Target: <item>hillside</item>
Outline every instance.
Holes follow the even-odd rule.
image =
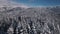
[[[60,6],[57,6],[53,7],[32,7],[28,8],[16,7],[0,7],[0,34],[60,34]]]

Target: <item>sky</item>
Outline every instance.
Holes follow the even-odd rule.
[[[20,7],[24,8],[28,8],[30,7],[23,3],[18,3],[14,1],[10,0],[0,0],[0,7],[13,7],[11,8],[16,7]]]
[[[60,0],[11,0],[14,2],[21,3],[33,6],[49,6],[52,5],[50,6],[55,5],[60,5]]]
[[[0,0],[0,7],[3,6],[10,6],[17,7],[15,6],[27,8],[29,7],[33,7],[36,6],[34,7],[38,6],[40,7],[41,6],[54,6],[59,5],[60,7],[60,0]]]

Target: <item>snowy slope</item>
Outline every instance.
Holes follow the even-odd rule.
[[[60,34],[60,8],[58,7],[51,7],[53,8],[45,7],[33,7],[29,8],[15,7],[0,7],[0,33],[2,34],[7,33],[5,34]],[[17,32],[18,32],[19,33],[17,33]]]

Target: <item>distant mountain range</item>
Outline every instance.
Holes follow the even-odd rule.
[[[27,8],[17,7],[0,7],[0,34],[60,34],[60,6],[56,6],[52,7],[51,6],[49,7],[31,7]]]

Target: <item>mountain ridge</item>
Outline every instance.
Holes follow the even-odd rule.
[[[46,34],[60,34],[60,13],[59,13],[60,11],[58,11],[59,9],[58,7],[51,7],[51,8],[50,7],[42,7],[40,8],[40,7],[21,8],[21,7],[15,7],[13,8],[13,7],[4,7],[0,9],[2,11],[0,11],[0,33],[3,34],[5,33],[5,34],[45,34],[46,33]],[[9,9],[8,9],[9,8]],[[58,9],[57,8],[58,8]],[[54,9],[54,10],[53,10]],[[56,10],[56,11],[55,10]],[[57,11],[58,11],[58,12]],[[18,33],[17,33],[18,32]]]

